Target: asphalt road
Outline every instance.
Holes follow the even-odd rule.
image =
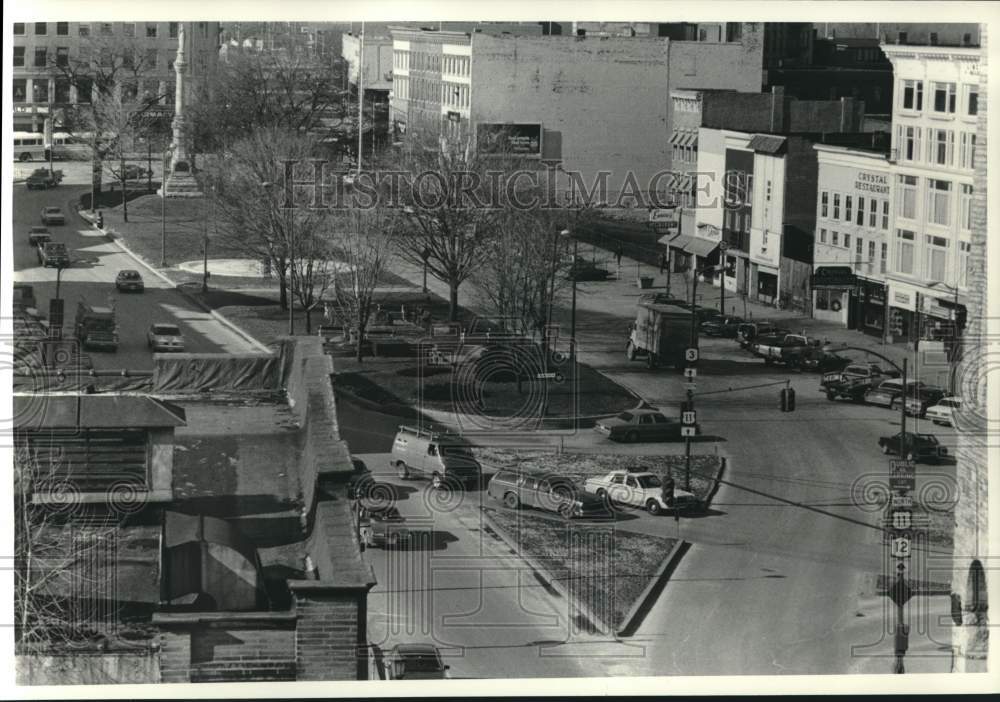
[[[78,186],[60,186],[54,189],[27,191],[23,184],[13,187],[13,236],[14,280],[32,284],[40,313],[47,318],[49,300],[56,295],[56,268],[41,268],[34,248],[27,243],[29,227],[41,224],[40,211],[45,206],[60,206],[66,216],[66,224],[49,226],[53,240],[65,243],[73,263],[61,276],[60,293],[65,301],[64,335],[71,334],[78,301],[85,300],[92,304],[103,306],[113,303],[116,309],[121,343],[116,353],[94,349],[87,351],[97,369],[152,369],[152,354],[146,346],[146,331],[153,322],[171,322],[179,325],[185,338],[186,350],[192,352],[246,353],[257,350],[248,341],[196,306],[165,281],[156,276],[76,214],[74,204],[85,189]],[[120,269],[139,269],[145,284],[145,293],[116,293],[114,286],[115,277]]]

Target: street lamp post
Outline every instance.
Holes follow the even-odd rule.
[[[575,354],[576,350],[575,345],[576,308],[577,288],[577,277],[574,270],[572,277],[571,319],[571,331],[570,335],[572,347],[571,350],[575,358]],[[573,236],[569,230],[562,230],[560,235],[565,238],[572,238],[573,244],[573,265],[576,265],[578,253],[578,240]]]
[[[167,160],[172,150],[169,145],[163,152],[162,165],[161,186],[160,190],[161,202],[161,249],[160,264],[161,268],[166,266],[165,258],[166,250],[166,234],[165,203],[166,199],[165,186],[168,164]]]

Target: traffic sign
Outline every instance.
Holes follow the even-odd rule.
[[[910,557],[910,552],[911,542],[909,538],[905,536],[898,536],[891,539],[890,546],[891,557],[905,559]]]
[[[912,513],[907,510],[892,511],[892,528],[896,530],[909,530],[912,525]]]
[[[892,494],[890,498],[890,510],[894,511],[897,509],[911,509],[913,505],[913,500],[912,496],[904,494]]]
[[[692,410],[693,411],[686,411],[682,412],[682,424],[692,426],[696,424],[696,412]]]
[[[699,350],[696,348],[687,348],[685,352],[685,360],[689,363],[693,363],[697,361],[699,357]]]
[[[697,435],[696,427],[692,426],[681,426],[681,437],[692,437]]]
[[[684,376],[686,379],[693,380],[697,375],[697,369],[690,367],[684,369]]]
[[[535,376],[539,379],[554,379],[557,377],[557,373],[553,372],[547,372],[543,373],[539,373]]]
[[[891,473],[889,482],[891,490],[911,491],[915,489],[915,471],[914,464],[909,461],[891,461],[890,466]]]

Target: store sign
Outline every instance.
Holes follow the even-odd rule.
[[[496,153],[505,152],[518,155],[529,156],[541,156],[542,144],[542,128],[540,124],[488,123],[479,123],[478,128],[478,141],[480,150],[489,153]]]
[[[911,305],[911,299],[909,293],[894,292],[893,297],[893,301],[901,305]]]
[[[813,288],[854,288],[857,284],[857,279],[850,267],[844,266],[825,266],[817,268],[811,277],[810,283]]]
[[[854,185],[855,190],[882,195],[888,195],[890,186],[887,174],[858,171]]]
[[[655,209],[651,209],[649,213],[649,221],[651,226],[658,232],[667,233],[679,231],[680,223],[680,208]]]

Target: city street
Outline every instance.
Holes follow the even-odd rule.
[[[88,352],[96,368],[146,370],[152,369],[152,353],[147,349],[146,332],[153,322],[171,322],[180,326],[188,352],[212,352],[245,353],[258,350],[248,340],[200,309],[165,281],[154,274],[76,214],[75,203],[84,189],[80,187],[62,185],[54,189],[27,191],[23,185],[14,185],[13,225],[14,279],[33,285],[40,314],[48,317],[48,302],[55,294],[57,272],[55,268],[44,268],[39,265],[35,249],[27,241],[29,227],[41,224],[39,214],[43,206],[60,206],[66,218],[66,224],[48,226],[54,241],[65,243],[73,265],[61,275],[60,292],[65,302],[64,335],[71,335],[78,301],[83,300],[98,306],[115,305],[121,345],[116,353],[95,349]],[[114,286],[115,277],[121,269],[136,269],[142,275],[145,286],[144,293],[118,293]]]

